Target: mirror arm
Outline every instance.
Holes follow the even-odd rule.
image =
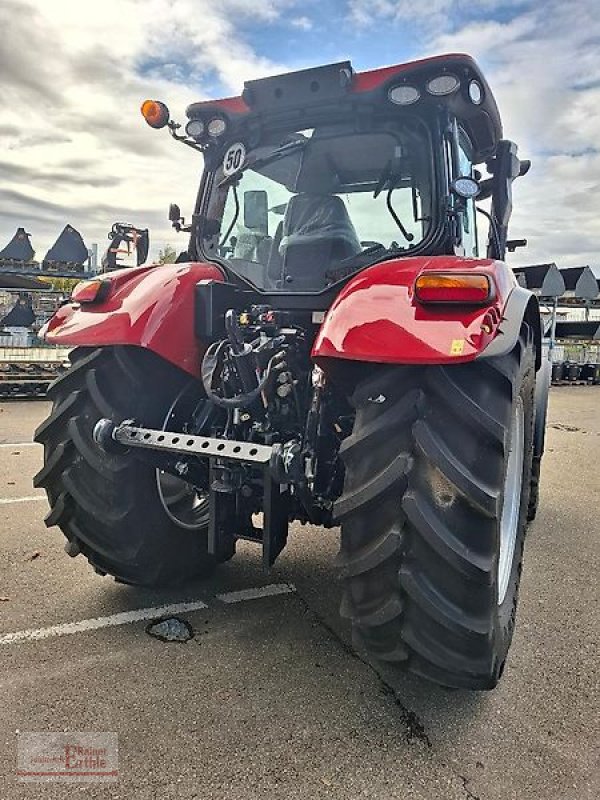
[[[505,256],[508,228],[512,210],[512,185],[514,180],[528,172],[530,164],[529,160],[520,160],[517,155],[517,145],[510,140],[501,140],[498,144],[495,157],[488,162],[488,169],[493,175],[492,215],[496,223],[496,235],[488,240],[488,256],[502,260]]]
[[[168,129],[172,138],[186,145],[199,152],[204,152],[206,147],[198,144],[195,140],[191,139],[186,135],[181,135],[177,133],[177,130],[181,128],[181,124],[170,121],[168,123]]]
[[[494,189],[494,178],[488,178],[480,182],[480,191],[476,198],[478,201],[482,201],[488,199],[493,195]]]

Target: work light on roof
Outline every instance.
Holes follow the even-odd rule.
[[[452,188],[455,193],[462,198],[467,199],[475,198],[480,192],[480,185],[475,179],[469,176],[459,176],[452,182]]]
[[[225,121],[222,117],[216,117],[209,121],[207,126],[207,130],[208,134],[212,137],[218,137],[224,134],[226,129],[227,125]]]
[[[416,87],[404,84],[391,88],[388,93],[388,96],[391,102],[395,104],[404,106],[411,105],[418,101],[420,97],[420,92]]]
[[[476,80],[472,80],[469,84],[468,91],[470,100],[474,105],[478,105],[482,103],[483,99],[483,91],[481,86]]]
[[[429,93],[435,96],[443,96],[448,95],[456,91],[460,87],[460,82],[458,78],[451,74],[443,74],[429,80],[426,85],[426,88]]]
[[[198,139],[202,138],[205,132],[205,125],[203,121],[198,119],[193,119],[188,122],[185,129],[187,135],[194,139]]]

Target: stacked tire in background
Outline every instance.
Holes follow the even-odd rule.
[[[569,361],[555,362],[552,366],[552,385],[567,385],[571,384],[586,385],[600,385],[600,363],[580,363]]]

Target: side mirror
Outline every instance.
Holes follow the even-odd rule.
[[[478,201],[482,201],[488,199],[493,196],[494,186],[494,178],[490,177],[483,180],[479,183],[480,188],[480,192],[477,196]]]
[[[185,221],[181,214],[179,206],[172,203],[169,207],[169,212],[168,217],[174,229],[178,232],[182,231],[187,232],[191,231],[191,225],[185,225]]]
[[[263,190],[249,190],[244,193],[244,227],[258,232],[268,236],[268,199],[267,192]]]

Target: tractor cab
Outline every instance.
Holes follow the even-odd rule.
[[[491,90],[473,59],[464,55],[447,55],[357,74],[347,62],[246,82],[242,96],[189,105],[184,136],[163,104],[147,100],[141,110],[152,127],[168,126],[172,136],[204,154],[205,170],[191,227],[190,258],[220,262],[231,281],[247,283],[266,292],[320,292],[371,264],[392,258],[417,255],[504,256],[511,205],[511,182],[529,166],[516,157],[516,144],[503,141],[500,118]],[[492,197],[487,253],[480,253],[475,197]],[[490,174],[483,180],[480,165],[485,164]]]

